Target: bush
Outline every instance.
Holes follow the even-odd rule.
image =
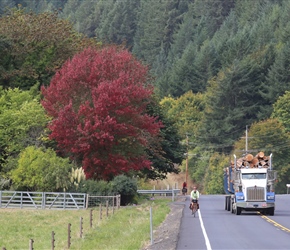
[[[135,196],[137,196],[137,182],[136,180],[131,178],[124,175],[118,175],[120,176],[116,176],[111,183],[112,187],[112,191],[116,194],[120,194],[121,196],[121,205],[127,205],[127,204],[136,202]]]
[[[112,195],[112,191],[111,184],[105,181],[86,180],[82,180],[79,184],[78,188],[75,191],[82,193],[86,193],[90,195],[94,195],[103,196]]]

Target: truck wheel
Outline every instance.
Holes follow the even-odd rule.
[[[227,211],[230,211],[231,210],[231,206],[230,208],[231,204],[230,205],[231,201],[231,197],[229,195],[227,203]]]
[[[272,207],[268,209],[268,212],[270,216],[274,216],[274,207]]]
[[[225,196],[225,210],[227,210],[227,208],[228,196]]]
[[[236,215],[240,215],[241,213],[241,208],[236,206],[235,213]]]

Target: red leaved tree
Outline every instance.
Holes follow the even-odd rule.
[[[49,127],[51,131],[50,138],[55,140],[61,149],[73,157],[81,160],[87,178],[100,179],[111,179],[113,176],[133,170],[138,170],[151,167],[151,163],[146,155],[145,151],[153,137],[158,136],[162,124],[146,113],[146,106],[150,101],[153,91],[152,85],[147,84],[148,80],[147,68],[140,63],[126,50],[112,46],[100,50],[88,49],[78,54],[71,60],[66,62],[61,69],[53,78],[49,86],[41,89],[44,98],[42,104],[49,115],[53,118]]]

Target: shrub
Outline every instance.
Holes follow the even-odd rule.
[[[128,205],[126,204],[137,202],[135,201],[135,197],[137,194],[137,182],[135,179],[128,177],[124,175],[118,175],[120,176],[116,176],[111,183],[113,192],[121,195],[121,205]]]

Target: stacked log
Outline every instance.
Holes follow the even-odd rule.
[[[264,168],[268,168],[269,166],[269,156],[265,156],[264,152],[260,152],[254,156],[252,154],[248,154],[245,156],[241,158],[237,159],[237,167],[238,169],[247,167],[250,168],[257,168],[261,167]],[[234,167],[234,163],[232,161],[231,163],[231,167]]]

